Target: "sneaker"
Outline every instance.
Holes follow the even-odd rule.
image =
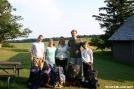
[[[48,84],[45,84],[45,87],[48,88],[52,88],[52,86]]]
[[[60,88],[64,87],[57,82],[55,86],[53,87],[56,88]]]

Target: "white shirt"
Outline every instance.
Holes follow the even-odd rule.
[[[56,58],[63,59],[64,58],[68,58],[68,56],[67,52],[68,48],[69,48],[67,44],[62,47],[61,45],[59,45],[56,47],[56,49],[57,47]]]
[[[44,52],[44,44],[45,43],[41,42],[40,43],[34,42],[31,47],[30,53],[31,52],[33,52],[33,57],[42,58],[43,58]]]
[[[87,62],[91,62],[93,65],[93,53],[91,49],[87,48],[88,49],[84,49],[81,51],[82,61],[86,63]]]

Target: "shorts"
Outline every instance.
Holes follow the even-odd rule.
[[[42,58],[35,58],[34,56],[33,61],[33,65],[39,68],[39,70],[43,70],[42,69],[44,65],[44,59]]]

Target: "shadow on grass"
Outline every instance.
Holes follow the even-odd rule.
[[[13,48],[8,50],[11,50],[9,51],[20,52],[29,52],[29,49],[21,49]]]
[[[27,89],[26,82],[29,76],[30,68],[31,67],[30,54],[29,52],[25,52],[24,51],[24,50],[14,50],[17,51],[18,53],[18,54],[12,57],[8,60],[6,61],[10,61],[21,62],[21,65],[20,65],[16,67],[21,67],[24,69],[20,70],[20,75],[19,73],[20,77],[16,77],[16,81],[14,84],[14,80],[15,79],[11,78],[11,86],[10,84],[11,88],[12,89]],[[7,77],[3,78],[0,78],[0,89],[7,89],[6,83],[7,81]],[[18,52],[18,51],[22,51],[24,52],[21,52]]]
[[[28,89],[26,85],[27,78],[21,77],[16,77],[16,79],[14,83],[14,79],[15,78],[11,77],[10,82],[10,89]],[[0,78],[0,89],[7,89],[7,77],[3,77],[5,78]]]
[[[109,80],[122,82],[129,81],[134,81],[134,70],[133,72],[134,68],[134,65],[132,64],[117,60],[112,59],[112,54],[109,50],[107,53],[106,51],[104,55],[102,52],[94,52],[94,63],[93,67],[94,65],[94,70],[97,70],[98,72],[98,78],[104,79],[105,80]]]
[[[13,48],[1,48],[0,50],[10,51],[17,52],[29,52],[30,50],[29,49],[25,49]]]
[[[16,61],[21,62],[21,65],[18,66],[20,66],[24,68],[24,69],[28,69],[29,71],[31,64],[30,57],[30,53],[28,52],[21,52],[16,55],[10,58],[8,61]]]
[[[96,52],[98,51],[94,52],[94,62],[93,67],[94,65],[94,70],[97,70],[98,72],[98,78],[101,79],[106,80],[110,81],[109,80],[121,82],[129,81],[132,82],[134,81],[134,65],[124,62],[112,59],[112,53],[108,51],[107,53],[106,51],[104,55],[102,52]],[[14,88],[12,89],[27,89],[26,86],[26,82],[29,76],[30,62],[31,62],[30,59],[30,53],[24,49],[25,50],[18,49],[16,49],[11,51],[15,51],[19,53],[18,54],[10,58],[8,61],[18,61],[23,63],[19,66],[23,67],[23,70],[20,70],[20,76],[22,77],[17,77],[16,82],[17,83],[13,83],[13,86],[10,86]],[[3,79],[1,80],[0,78],[0,82],[4,80]],[[5,89],[3,88],[1,88],[0,86],[0,89]],[[76,89],[77,89],[77,87],[73,88]],[[66,88],[69,89],[69,87]],[[7,87],[5,88],[6,89],[7,89]]]

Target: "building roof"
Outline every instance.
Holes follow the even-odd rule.
[[[108,40],[112,40],[110,41],[115,40],[119,40],[126,41],[130,40],[130,41],[134,40],[134,15],[130,16],[126,22],[112,35]]]

